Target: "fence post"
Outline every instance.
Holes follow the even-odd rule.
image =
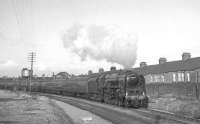
[[[157,84],[157,88],[158,98],[160,97],[159,84]]]
[[[196,88],[195,86],[196,92],[196,99],[199,100],[199,88],[198,84],[199,80],[198,82],[199,74],[197,70],[197,77],[196,75],[197,80],[196,81],[196,86],[195,84]]]

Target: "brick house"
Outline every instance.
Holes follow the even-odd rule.
[[[151,65],[147,65],[146,62],[142,62],[140,63],[140,67],[133,69],[137,72],[144,74],[145,78],[147,84],[154,83],[168,83],[187,82],[193,82],[191,83],[199,82],[200,80],[200,57],[191,58],[191,57],[190,53],[183,53],[182,56],[182,60],[174,61],[167,62],[167,59],[165,58],[160,58],[159,60],[159,64]]]

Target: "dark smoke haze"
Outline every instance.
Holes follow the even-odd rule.
[[[129,34],[121,30],[119,27],[111,25],[107,26],[89,25],[90,26],[86,25],[74,24],[76,25],[71,26],[64,35],[63,38],[64,46],[66,49],[70,49],[73,52],[80,56],[83,61],[88,57],[89,57],[96,60],[102,60],[104,59],[112,63],[117,63],[121,65],[126,68],[128,68],[134,65],[137,57],[136,50],[137,52],[137,43],[136,36],[134,35]]]

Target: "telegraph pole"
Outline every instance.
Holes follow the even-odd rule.
[[[33,63],[35,62],[36,54],[35,52],[30,52],[28,55],[28,60],[30,63],[31,68],[30,71],[29,84],[29,90],[31,94],[31,85],[33,74]]]

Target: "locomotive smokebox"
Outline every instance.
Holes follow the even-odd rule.
[[[115,71],[116,69],[116,67],[115,66],[111,66],[110,69],[110,71]]]

